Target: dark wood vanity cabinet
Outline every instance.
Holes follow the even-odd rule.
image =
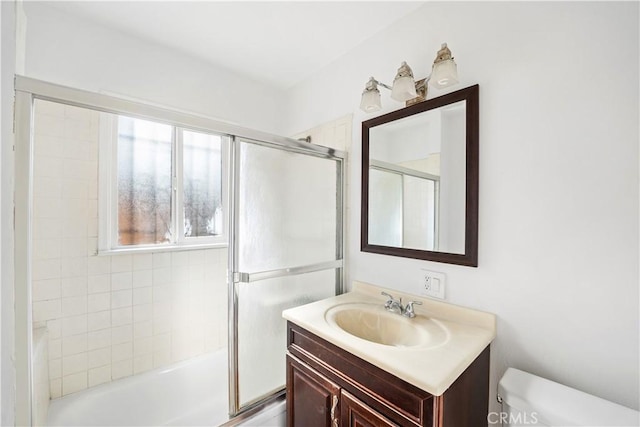
[[[484,350],[442,396],[434,396],[357,357],[289,321],[288,327],[287,382],[287,426],[292,427],[383,427],[387,426],[460,427],[475,427],[487,425],[489,379],[489,346]]]

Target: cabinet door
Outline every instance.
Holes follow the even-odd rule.
[[[397,424],[393,423],[373,409],[357,399],[346,391],[342,390],[340,402],[341,410],[341,421],[340,425],[343,427],[397,427]]]
[[[340,387],[335,384],[299,360],[287,354],[287,427],[338,427]]]

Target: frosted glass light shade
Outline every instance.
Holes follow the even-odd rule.
[[[366,112],[374,112],[380,110],[381,106],[381,97],[380,93],[378,89],[368,90],[363,91],[361,99],[360,109]]]
[[[394,81],[392,88],[391,98],[397,101],[404,102],[417,96],[414,79],[410,76],[398,76]]]
[[[434,87],[439,89],[447,87],[452,85],[458,83],[457,66],[453,59],[446,60],[434,63],[434,64],[430,80],[430,84]]]

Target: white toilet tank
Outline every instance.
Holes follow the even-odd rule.
[[[491,414],[488,420],[491,425],[498,425],[502,422],[502,427],[529,426],[581,426],[585,427],[626,426],[640,426],[640,412],[631,409],[546,379],[528,373],[514,368],[508,368],[498,384],[498,396],[503,405],[503,412],[499,414]]]

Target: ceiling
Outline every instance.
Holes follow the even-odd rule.
[[[46,3],[64,12],[170,48],[175,49],[273,86],[281,88],[288,88],[303,80],[319,69],[329,64],[367,39],[423,5],[423,2],[334,1],[328,2],[313,1],[301,2],[236,1],[232,2],[208,1],[54,1]]]

